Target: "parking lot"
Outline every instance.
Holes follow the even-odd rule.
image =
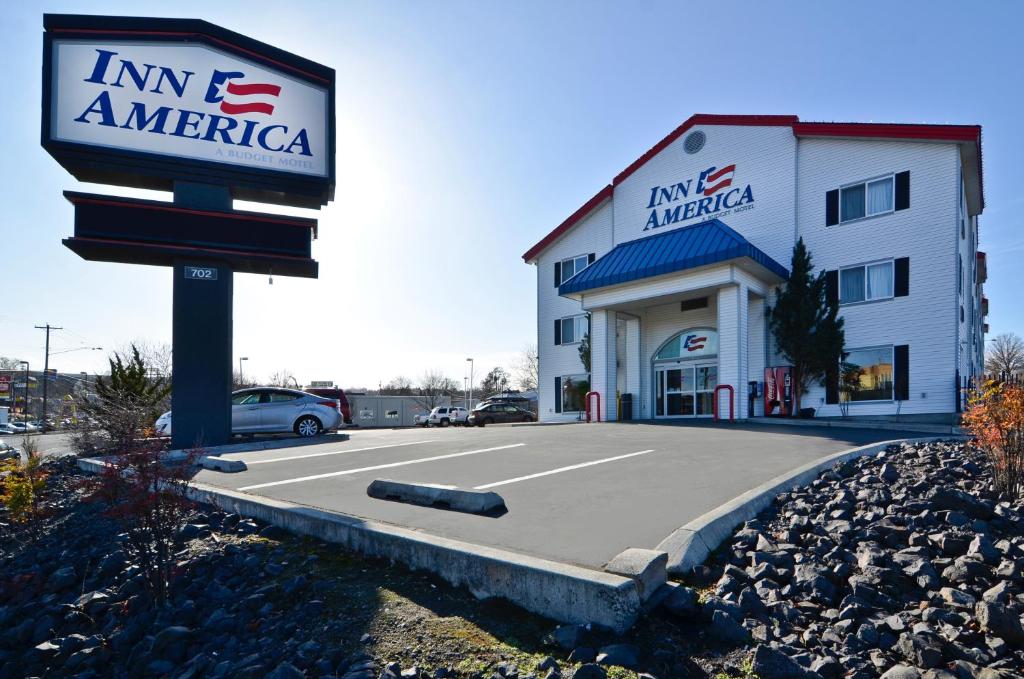
[[[248,470],[234,475],[204,470],[195,479],[200,482],[415,529],[450,538],[597,569],[627,547],[654,548],[675,529],[768,480],[825,455],[873,442],[915,435],[904,432],[749,425],[608,423],[584,425],[514,425],[479,428],[447,428],[353,431],[349,440],[294,448],[229,454],[225,458],[245,460]],[[495,491],[504,497],[508,511],[499,517],[481,516],[370,498],[366,487],[376,478]]]

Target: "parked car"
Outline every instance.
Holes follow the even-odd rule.
[[[435,407],[428,416],[427,421],[428,425],[446,427],[453,424],[465,424],[469,416],[469,411],[463,407]]]
[[[8,433],[21,434],[32,433],[37,431],[37,427],[30,423],[20,422],[9,422],[7,426],[11,431]]]
[[[0,460],[11,459],[20,459],[20,450],[4,442],[0,441]]]
[[[533,413],[510,403],[490,403],[478,405],[469,416],[468,425],[483,426],[490,424],[516,422],[533,422],[536,418]]]
[[[317,387],[304,390],[308,393],[334,400],[338,403],[338,407],[345,424],[352,424],[351,407],[343,389],[337,388],[326,388]]]
[[[275,433],[293,432],[304,437],[315,436],[329,430],[337,429],[343,421],[337,401],[298,390],[270,387],[256,387],[235,391],[232,395],[232,434]],[[155,427],[159,435],[171,435],[172,412],[168,411],[157,419]]]
[[[429,423],[430,413],[417,413],[413,419],[413,424],[416,426],[426,427]]]
[[[495,403],[510,403],[528,410],[531,399],[517,391],[506,391],[488,396],[479,402],[477,406]]]

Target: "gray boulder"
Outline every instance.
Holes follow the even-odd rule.
[[[765,645],[756,646],[752,659],[752,672],[761,679],[783,679],[816,678],[821,676],[805,668],[781,652]]]
[[[1021,624],[1020,618],[1013,612],[1000,604],[986,601],[976,603],[975,615],[982,630],[1001,638],[1012,646],[1019,647],[1024,646],[1024,629]]]

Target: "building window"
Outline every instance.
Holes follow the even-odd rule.
[[[581,342],[584,335],[589,332],[589,317],[585,314],[560,319],[561,329],[559,344],[566,345]]]
[[[876,348],[853,349],[849,351],[841,370],[843,377],[843,391],[848,399],[855,402],[872,401],[888,401],[893,399],[893,346],[875,347]]]
[[[563,283],[582,271],[588,266],[589,258],[588,254],[561,260],[561,279],[560,283]]]
[[[586,395],[590,390],[590,376],[587,374],[570,375],[562,376],[561,381],[561,397],[562,412],[570,412],[581,411],[585,409],[585,399]]]
[[[863,182],[840,188],[840,221],[844,222],[885,213],[892,212],[894,207],[894,188],[893,175],[877,179]]]
[[[894,291],[894,273],[893,260],[882,262],[839,269],[840,304],[847,304],[892,298]]]

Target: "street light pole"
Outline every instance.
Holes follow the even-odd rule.
[[[45,434],[47,430],[47,419],[48,373],[49,343],[51,330],[62,330],[62,327],[55,327],[48,324],[44,326],[35,326],[36,329],[45,329],[46,333],[43,384],[43,402],[42,423],[41,432]]]
[[[242,362],[248,360],[248,357],[239,357],[239,380],[240,386],[244,386],[243,374],[242,367]]]
[[[474,358],[467,358],[466,361],[470,363],[469,391],[469,403],[470,405],[466,408],[471,408],[473,403],[474,369]]]

